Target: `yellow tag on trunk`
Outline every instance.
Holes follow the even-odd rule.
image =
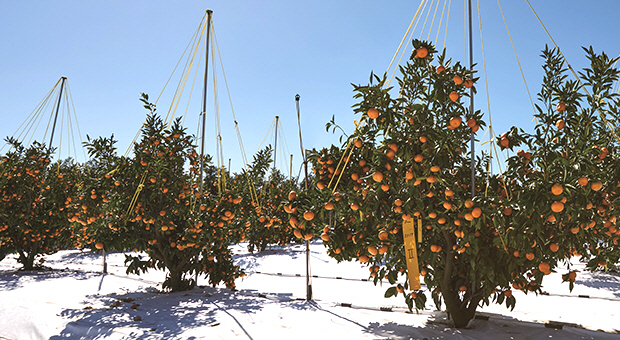
[[[413,218],[403,222],[403,231],[405,250],[407,264],[409,283],[409,288],[412,290],[418,290],[422,288],[420,283],[418,262],[417,249],[415,234],[415,227]]]

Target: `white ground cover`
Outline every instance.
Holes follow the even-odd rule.
[[[88,251],[69,250],[45,257],[45,265],[53,270],[25,272],[17,270],[20,266],[11,255],[0,262],[0,339],[22,340],[30,339],[352,339],[620,339],[620,275],[613,273],[587,273],[584,266],[575,259],[572,269],[578,270],[577,282],[572,293],[561,279],[562,269],[546,277],[542,287],[549,295],[522,294],[516,291],[517,305],[513,312],[497,304],[478,309],[488,320],[478,319],[473,321],[468,329],[454,329],[447,326],[445,313],[436,311],[429,293],[427,309],[418,313],[408,313],[402,297],[385,299],[383,294],[388,285],[376,286],[368,280],[368,269],[358,263],[339,263],[328,257],[322,244],[317,241],[311,245],[311,264],[313,301],[306,302],[305,254],[303,246],[276,248],[253,254],[247,252],[244,244],[234,247],[236,262],[246,270],[247,276],[237,281],[237,291],[208,286],[204,278],[199,279],[199,287],[187,292],[159,293],[165,272],[155,271],[139,276],[125,274],[124,255],[119,253],[108,254],[108,274],[101,274],[102,255]],[[565,324],[560,330],[544,326],[550,322]]]

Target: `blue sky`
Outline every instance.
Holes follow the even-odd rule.
[[[367,84],[370,72],[384,73],[420,3],[416,1],[282,1],[75,1],[1,1],[0,7],[0,136],[11,136],[62,75],[68,79],[82,136],[116,136],[121,153],[126,150],[147,114],[138,99],[142,91],[154,98],[158,96],[207,9],[214,10],[213,21],[234,108],[248,158],[252,157],[267,134],[275,115],[279,116],[288,149],[281,152],[294,155],[294,174],[299,170],[300,156],[294,94],[301,94],[302,130],[305,148],[318,148],[338,142],[337,135],[325,132],[325,124],[334,115],[347,131],[351,132],[354,118],[351,108],[354,102],[351,84]],[[601,1],[529,0],[574,68],[579,69],[587,65],[581,46],[591,46],[614,57],[620,54],[620,43],[617,38],[616,14],[620,12],[620,2],[612,0]],[[501,133],[514,124],[531,131],[533,111],[496,1],[482,1],[480,5],[494,131]],[[551,42],[524,0],[502,0],[501,4],[532,96],[539,92],[542,76],[540,50]],[[225,163],[232,158],[232,171],[238,171],[243,166],[223,77],[219,73],[218,86]],[[447,52],[455,61],[464,59],[464,1],[452,0],[447,33]],[[195,94],[185,122],[189,132],[195,133],[198,122],[199,94]],[[474,58],[483,77],[479,25],[474,11]],[[207,131],[208,153],[215,153],[213,116],[209,115]],[[478,85],[477,109],[487,112],[486,94],[482,78]],[[164,113],[175,88],[174,84],[168,86],[157,106]],[[426,38],[432,17],[432,11],[424,31],[420,23],[413,36]],[[441,0],[430,36],[434,40],[444,1]],[[442,47],[447,14],[444,14],[438,45]],[[43,122],[36,137],[42,139],[45,127]],[[211,96],[207,112],[214,112]]]

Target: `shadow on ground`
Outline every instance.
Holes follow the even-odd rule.
[[[223,320],[229,321],[232,316],[229,312],[255,313],[261,310],[265,304],[274,302],[267,299],[258,299],[250,292],[232,292],[226,289],[206,288],[193,290],[186,292],[165,294],[145,293],[131,293],[123,295],[97,296],[90,296],[89,300],[94,305],[105,305],[110,307],[94,309],[70,309],[62,312],[62,316],[71,320],[59,335],[49,338],[53,340],[68,339],[104,339],[112,336],[135,339],[146,339],[155,337],[161,339],[185,338],[192,340],[192,336],[187,337],[187,331],[194,331],[203,332],[213,327],[218,327]],[[251,337],[241,324],[237,321],[239,328]],[[280,296],[277,300],[284,300],[288,297]],[[134,310],[131,305],[137,305]]]

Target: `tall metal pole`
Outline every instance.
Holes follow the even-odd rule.
[[[202,119],[201,143],[200,158],[199,192],[202,196],[203,193],[203,179],[204,157],[205,136],[206,124],[206,117],[207,95],[208,66],[209,56],[209,42],[211,21],[213,12],[211,10],[207,10],[207,18],[206,51],[205,68],[203,90],[203,98],[201,111]]]
[[[275,133],[274,152],[274,158],[273,167],[274,171],[275,171],[277,163],[276,164],[277,156],[277,144],[278,132],[279,116],[275,116]]]
[[[471,147],[470,145],[471,151],[471,196],[473,200],[475,193],[475,142],[474,133],[472,130],[471,135]],[[473,73],[474,62],[473,61],[473,48],[472,13],[472,0],[469,0],[469,51],[470,65],[470,69]],[[470,114],[474,114],[474,96],[473,87],[470,87]]]
[[[64,85],[66,80],[66,77],[61,77],[62,82],[61,80],[60,90],[58,98],[55,116],[50,139],[49,146],[50,150],[52,147],[52,143],[53,139],[58,116],[63,92]]]
[[[303,145],[301,129],[300,116],[300,110],[299,103],[300,97],[298,93],[295,97],[296,103],[297,114],[299,131],[300,141],[300,145],[302,153],[302,158],[304,166],[304,174],[305,172],[304,184],[305,190],[308,190],[308,167],[305,149],[304,149]],[[312,285],[310,271],[310,251],[309,240],[306,240],[306,294],[306,300],[311,302],[312,298]]]

